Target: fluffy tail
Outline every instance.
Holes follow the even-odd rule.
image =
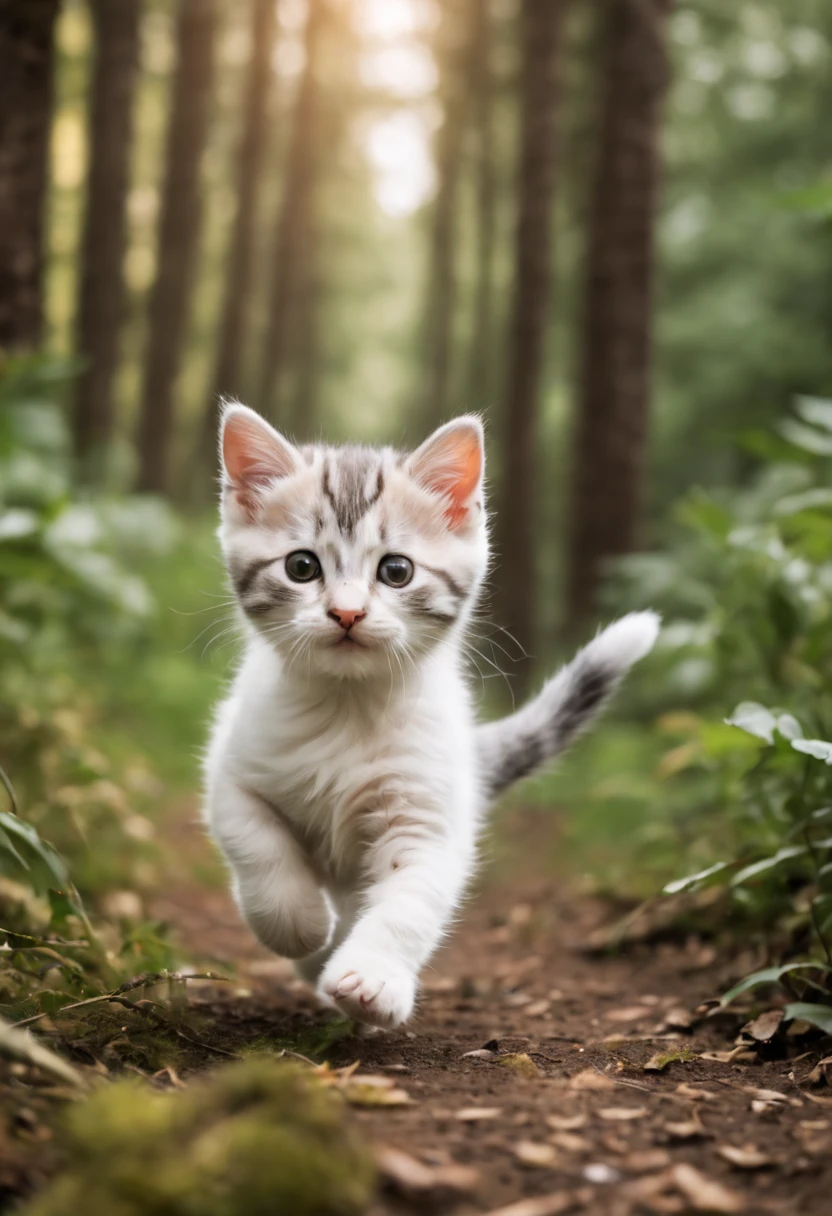
[[[660,619],[655,612],[645,611],[626,615],[596,636],[576,657],[545,685],[538,696],[512,715],[500,720],[484,724],[478,729],[478,742],[488,797],[495,797],[516,781],[527,776],[546,762],[563,752],[600,711],[631,666],[651,650],[659,633]]]

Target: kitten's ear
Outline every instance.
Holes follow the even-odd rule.
[[[236,402],[225,405],[222,419],[221,436],[221,456],[225,478],[235,492],[241,505],[250,511],[258,490],[278,479],[289,476],[298,470],[302,462],[299,452],[268,423],[254,411]]]
[[[481,491],[484,469],[484,439],[482,423],[478,417],[469,415],[454,420],[439,428],[412,454],[407,463],[408,472],[421,486],[448,499],[447,517],[450,528],[456,530],[466,522],[472,498]]]

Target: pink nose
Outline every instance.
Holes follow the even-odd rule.
[[[366,613],[362,611],[332,608],[327,614],[330,618],[336,621],[343,629],[347,631],[357,622],[362,620],[366,617]]]

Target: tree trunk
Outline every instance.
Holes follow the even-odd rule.
[[[426,296],[426,354],[428,369],[427,430],[447,420],[451,390],[453,335],[457,296],[456,257],[456,231],[460,174],[465,123],[465,59],[470,27],[470,0],[445,0],[439,32],[438,55],[443,112],[443,120],[436,142],[437,188],[432,217],[430,258],[428,264],[429,281]]]
[[[251,46],[237,174],[237,210],[229,254],[225,296],[219,332],[219,346],[211,396],[206,409],[199,459],[200,468],[213,468],[221,400],[226,395],[235,397],[240,395],[240,367],[253,278],[255,245],[257,234],[258,202],[268,127],[269,102],[272,91],[272,56],[276,34],[277,0],[251,0]]]
[[[0,347],[33,349],[41,339],[43,304],[42,296],[44,215],[53,96],[54,27],[61,0],[0,0]]]
[[[581,375],[576,425],[569,556],[569,621],[576,630],[594,612],[599,582],[607,560],[632,551],[639,537],[650,402],[653,256],[659,162],[660,105],[668,77],[664,29],[669,0],[608,0],[602,69],[603,95],[599,149],[590,209],[583,326]]]
[[[187,326],[189,296],[194,272],[201,218],[201,161],[207,133],[213,78],[216,19],[215,0],[179,0],[176,38],[178,54],[167,140],[165,177],[157,257],[157,271],[150,304],[150,332],[138,434],[139,469],[136,489],[146,492],[163,492],[167,489],[174,420],[174,394]]]
[[[296,341],[303,329],[296,307],[304,296],[310,240],[314,231],[317,186],[321,98],[320,57],[328,0],[310,0],[305,35],[305,63],[296,99],[291,140],[284,177],[283,195],[278,207],[274,226],[273,265],[266,324],[261,355],[258,405],[264,415],[271,416],[279,412],[279,397],[282,377]]]
[[[494,365],[492,356],[493,328],[494,256],[496,244],[496,193],[494,130],[494,96],[491,0],[473,0],[473,32],[471,50],[470,90],[476,145],[476,277],[474,289],[474,313],[470,344],[468,385],[469,409],[486,410],[494,394],[492,379]]]
[[[521,71],[521,148],[518,185],[519,203],[515,242],[515,286],[509,334],[507,378],[501,421],[502,478],[498,522],[499,601],[501,623],[509,629],[526,652],[533,653],[535,638],[536,579],[534,534],[539,435],[538,417],[550,305],[552,270],[552,234],[556,171],[559,62],[562,9],[560,0],[524,0],[522,12],[523,56]]]
[[[126,240],[126,212],[133,127],[132,119],[134,84],[138,64],[141,0],[91,0],[96,45],[89,113],[89,130],[91,150],[78,303],[78,326],[76,348],[88,364],[77,381],[74,400],[74,440],[76,455],[89,473],[89,461],[102,458],[111,435],[114,415],[112,395],[117,362],[124,296],[122,271]]]

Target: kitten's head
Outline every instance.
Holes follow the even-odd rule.
[[[384,676],[400,670],[463,627],[475,603],[487,567],[488,550],[483,490],[484,455],[482,425],[477,417],[466,416],[441,427],[414,453],[359,447],[295,447],[252,410],[234,403],[225,409],[222,430],[223,493],[221,538],[229,574],[240,604],[252,624],[287,661],[310,674],[349,678]]]

